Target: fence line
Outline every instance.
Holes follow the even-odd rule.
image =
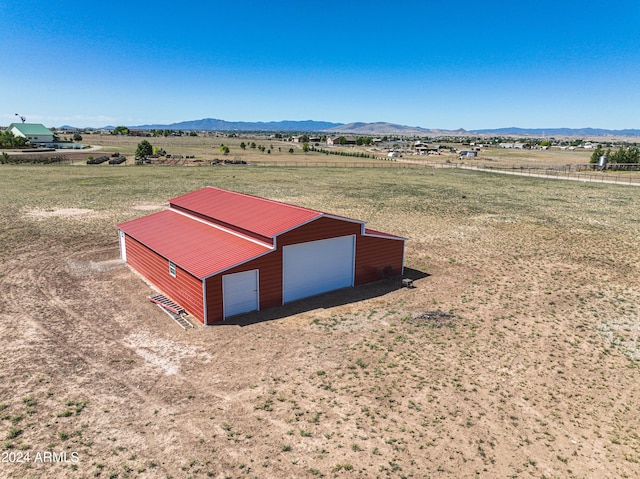
[[[266,162],[262,161],[250,164],[257,166],[284,167],[310,167],[343,168],[395,168],[399,167],[404,168],[421,168],[425,166],[419,164],[405,163],[398,163],[390,161],[381,160],[377,161],[373,160],[371,161],[359,161],[329,162],[307,161],[302,162],[292,161],[282,161]]]
[[[610,172],[601,172],[597,174],[581,173],[579,169],[572,171],[572,167],[562,167],[550,168],[545,166],[533,167],[516,166],[506,167],[498,167],[490,165],[466,165],[453,163],[439,162],[384,161],[378,161],[315,162],[311,161],[299,162],[293,161],[271,162],[260,162],[254,165],[259,166],[302,167],[353,168],[410,168],[414,169],[425,168],[438,168],[461,169],[476,171],[551,179],[577,181],[640,186],[640,177],[632,177],[625,175],[615,175]]]
[[[546,167],[542,168],[535,168],[519,166],[510,168],[506,167],[501,168],[492,166],[482,165],[477,166],[461,165],[449,165],[443,167],[450,167],[489,172],[519,176],[526,176],[540,178],[563,180],[627,185],[636,186],[640,186],[640,177],[636,176],[634,177],[623,175],[614,175],[609,172],[601,172],[598,174],[580,173],[578,169],[572,171],[571,167],[551,168]]]

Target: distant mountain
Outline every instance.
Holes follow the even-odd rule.
[[[206,119],[187,121],[163,125],[159,124],[133,126],[129,128],[144,129],[157,129],[209,131],[258,131],[281,132],[307,132],[322,131],[342,125],[339,123],[309,120],[301,121],[242,122],[231,122],[217,119],[207,118]]]
[[[469,133],[478,134],[504,135],[521,136],[533,136],[537,137],[546,136],[579,136],[583,137],[594,136],[640,136],[640,130],[634,129],[614,130],[591,128],[581,128],[577,129],[571,128],[541,128],[531,129],[512,127],[506,128],[479,130],[475,130],[469,131]]]
[[[468,133],[462,129],[453,131],[447,130],[435,130],[383,122],[366,123],[356,122],[335,127],[327,130],[327,132],[334,133],[347,133],[365,135],[374,135],[391,134],[409,136],[418,136],[448,134],[463,134]]]
[[[391,134],[405,135],[426,134],[430,131],[419,127],[413,127],[389,123],[383,122],[366,123],[360,122],[355,122],[334,127],[327,130],[327,132],[334,133],[348,133],[366,135]]]
[[[531,137],[566,136],[593,137],[605,136],[632,137],[640,136],[640,129],[611,130],[607,129],[589,128],[524,128],[512,127],[492,129],[463,130],[428,129],[416,126],[409,126],[383,122],[356,122],[347,124],[322,121],[306,120],[302,121],[240,122],[232,122],[218,119],[206,118],[199,120],[194,120],[168,124],[151,124],[136,126],[128,126],[128,128],[145,130],[158,129],[192,131],[226,131],[297,132],[323,132],[331,134],[351,134],[367,136],[387,135],[412,136],[456,136],[483,135]],[[59,129],[76,129],[66,124]],[[101,128],[107,130],[113,130],[113,125]]]

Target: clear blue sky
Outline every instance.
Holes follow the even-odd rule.
[[[567,127],[640,128],[640,1],[620,0],[609,2],[569,1],[404,1],[234,1],[181,2],[1,0],[0,9],[0,126],[16,121],[15,112],[48,126],[76,126],[135,125],[212,118],[234,121],[324,120],[343,123],[384,121],[427,128]]]

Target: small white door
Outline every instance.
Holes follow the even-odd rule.
[[[286,246],[283,249],[283,301],[287,302],[354,285],[355,235],[346,236],[314,241]]]
[[[224,318],[239,314],[259,310],[258,271],[258,269],[226,275],[222,275],[223,304]]]
[[[126,262],[126,246],[125,235],[123,231],[119,230],[120,251],[122,260]]]

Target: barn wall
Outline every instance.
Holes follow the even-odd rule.
[[[207,314],[207,324],[211,324],[223,320],[222,285],[221,275],[217,275],[212,277],[205,279],[205,290]]]
[[[259,271],[259,302],[261,310],[280,305],[282,304],[282,254],[281,250],[277,250],[224,272],[224,273],[206,279],[207,308],[208,314],[207,322],[210,323],[223,320],[222,276],[228,274],[258,269]]]
[[[390,267],[393,275],[397,275],[402,274],[404,245],[404,241],[367,236],[358,236],[356,240],[355,283],[357,285],[383,279],[385,268]]]
[[[278,250],[287,245],[349,235],[359,235],[362,230],[362,224],[330,218],[322,217],[293,230],[278,236],[277,241]]]
[[[389,265],[395,275],[401,274],[403,263],[404,241],[366,236],[361,236],[361,224],[323,217],[277,237],[277,250],[219,274],[206,279],[207,311],[207,320],[209,324],[223,320],[222,275],[257,269],[259,270],[259,301],[261,310],[282,305],[283,293],[282,289],[283,281],[282,247],[287,245],[356,234],[355,284],[357,285],[382,279],[385,268]]]
[[[127,263],[151,283],[157,287],[162,293],[179,304],[200,321],[204,323],[204,311],[202,293],[202,281],[180,268],[176,265],[176,277],[170,276],[168,260],[152,251],[131,237],[127,235],[125,236],[127,256]]]

